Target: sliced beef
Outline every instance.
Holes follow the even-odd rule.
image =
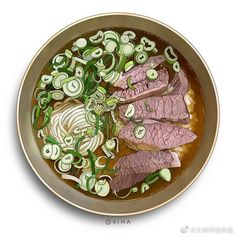
[[[135,112],[132,118],[137,119],[153,119],[157,120],[177,122],[184,123],[188,123],[189,119],[189,114],[184,99],[182,95],[169,95],[165,96],[157,96],[151,97],[136,101],[131,104],[135,107]],[[125,118],[125,113],[128,108],[128,104],[119,107],[119,114],[122,119],[126,122],[129,120],[126,116]]]
[[[137,83],[133,85],[134,89],[128,88],[123,90],[115,91],[113,94],[123,98],[123,103],[131,102],[132,101],[147,97],[154,94],[159,94],[166,90],[168,85],[169,77],[167,70],[164,68],[158,71],[159,76],[157,80],[151,81],[147,79],[140,81]]]
[[[190,143],[198,137],[188,129],[182,127],[167,123],[162,123],[157,121],[151,120],[144,120],[142,125],[146,128],[146,134],[141,138],[136,138],[134,134],[134,129],[138,126],[132,122],[130,122],[122,128],[119,134],[119,138],[125,140],[128,145],[132,148],[136,150],[148,150],[155,151],[172,148],[185,144]]]
[[[141,181],[147,176],[151,173],[161,169],[166,168],[180,167],[181,165],[177,154],[173,152],[169,151],[149,152],[151,151],[142,151],[120,158],[114,166],[117,170],[116,175],[110,183],[111,189],[117,192],[123,189],[128,188]]]
[[[127,81],[128,77],[129,78],[131,79],[133,84],[134,84],[143,80],[146,79],[146,71],[151,68],[155,68],[164,61],[165,61],[165,59],[163,55],[160,55],[156,56],[150,57],[146,63],[141,65],[136,66],[127,72],[122,75],[114,84],[115,87],[119,87],[123,89],[124,89],[128,88]]]
[[[179,73],[175,73],[174,77],[170,84],[170,85],[172,89],[172,91],[168,94],[177,95],[182,95],[184,96],[188,91],[189,87],[187,77],[183,70],[182,69]]]

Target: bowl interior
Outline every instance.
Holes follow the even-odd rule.
[[[207,162],[213,149],[217,134],[219,121],[218,102],[216,91],[211,75],[206,65],[194,48],[178,33],[169,27],[159,22],[149,18],[132,14],[115,13],[113,14],[108,14],[91,17],[77,22],[65,28],[50,39],[39,51],[34,58],[25,74],[20,91],[18,103],[17,122],[20,139],[26,156],[31,166],[38,176],[51,191],[64,200],[73,205],[82,209],[99,214],[114,215],[128,215],[141,213],[159,207],[173,199],[186,189],[195,179],[199,174]],[[68,42],[84,33],[107,27],[127,27],[135,29],[140,29],[156,35],[174,46],[177,50],[181,52],[196,74],[202,89],[205,101],[205,129],[200,146],[193,161],[184,173],[173,183],[163,190],[148,197],[126,201],[97,199],[87,196],[72,188],[57,177],[55,173],[50,168],[41,157],[40,152],[33,136],[30,119],[31,100],[36,81],[47,62],[54,55]]]

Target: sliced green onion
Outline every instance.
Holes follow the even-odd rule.
[[[81,58],[77,57],[73,57],[73,61],[74,60],[82,64],[86,65],[88,62],[89,61],[84,60]]]
[[[58,163],[58,167],[61,172],[68,172],[71,168],[72,165],[70,164],[66,164],[64,163],[60,160]]]
[[[169,46],[164,49],[164,54],[166,61],[170,63],[171,64],[172,64],[178,60],[178,57],[175,53],[172,46]]]
[[[140,41],[144,46],[144,50],[147,51],[152,51],[155,47],[156,45],[154,41],[152,41],[145,37],[142,37]]]
[[[156,80],[158,77],[158,72],[154,69],[151,68],[146,71],[146,75],[149,80]]]
[[[155,182],[159,179],[159,172],[155,172],[151,174],[145,178],[145,182],[150,185],[151,184]]]
[[[104,46],[107,42],[107,41],[111,39],[111,38],[114,39],[119,42],[120,38],[120,36],[117,32],[110,30],[106,31],[104,33],[104,40],[103,42]]]
[[[112,96],[108,98],[107,98],[105,102],[108,107],[112,107],[118,103],[119,101],[116,97],[112,97]]]
[[[95,45],[99,44],[103,41],[104,37],[104,33],[102,31],[98,31],[96,34],[90,37],[89,38],[89,42],[90,40],[91,44]]]
[[[97,48],[97,49],[91,52],[91,56],[96,59],[101,57],[103,54],[103,50],[101,48]]]
[[[142,52],[144,50],[144,46],[141,42],[140,44],[136,45],[135,50],[137,52]]]
[[[96,123],[96,115],[91,112],[92,111],[87,111],[85,116],[86,120],[88,123],[88,124],[93,125]]]
[[[85,48],[87,44],[87,40],[84,38],[80,38],[75,42],[75,46],[76,46],[80,49],[84,49]]]
[[[105,46],[105,51],[109,53],[113,53],[115,50],[117,46],[116,42],[112,40],[111,40],[107,41],[107,42]]]
[[[135,59],[138,64],[145,64],[143,63],[147,62],[148,58],[148,56],[146,52],[144,51],[139,53],[138,52],[135,56]]]
[[[95,190],[98,196],[104,197],[108,195],[110,191],[110,187],[109,183],[105,180],[106,181],[102,180],[100,180],[96,182],[95,186]]]
[[[133,90],[136,88],[133,86],[131,77],[128,77],[127,80],[127,84],[128,88],[132,89]]]
[[[157,48],[153,48],[152,52],[155,53],[159,52],[158,51],[158,49]]]
[[[73,55],[71,51],[67,49],[65,50],[65,54],[68,58],[72,58],[72,54]]]
[[[173,63],[173,70],[178,73],[179,73],[181,69],[180,66],[179,62],[177,61]]]
[[[142,125],[138,125],[140,126],[136,126],[134,129],[134,134],[137,139],[141,139],[145,136],[146,132],[146,128]]]
[[[46,159],[56,160],[57,159],[61,156],[61,147],[57,144],[46,143],[43,147],[41,151],[42,156]]]
[[[52,147],[52,154],[50,158],[52,160],[58,160],[56,159],[60,158],[62,152],[61,147],[57,144],[53,144]]]
[[[90,136],[90,137],[94,137],[96,135],[95,128],[93,127],[89,127],[86,132],[86,134]]]
[[[108,82],[112,84],[116,82],[120,77],[120,73],[117,71],[114,70],[112,71],[102,79],[106,82]]]
[[[125,72],[126,72],[133,68],[134,64],[134,62],[132,61],[130,61],[126,63],[124,69],[125,67]]]
[[[114,55],[111,53],[107,55],[112,56],[110,57],[112,61],[110,66],[107,68],[106,68],[103,70],[105,75],[103,76],[105,76],[111,72],[111,70],[112,72],[116,64],[116,60]]]
[[[60,72],[57,71],[59,70],[53,70],[51,73],[52,76],[54,77],[60,73]]]
[[[52,99],[57,100],[62,100],[64,98],[64,94],[63,91],[59,90],[54,90],[49,92],[52,94]]]
[[[90,190],[94,187],[96,180],[92,174],[91,171],[84,171],[80,176],[81,183],[80,188],[84,190],[84,191],[88,191],[88,189]],[[89,182],[88,184],[88,180],[89,178]],[[90,178],[91,177],[93,178]]]
[[[134,40],[136,38],[136,34],[132,31],[125,31],[123,34],[123,35],[127,35],[128,36],[130,40]]]
[[[91,111],[94,110],[95,106],[96,108],[97,103],[96,99],[92,98],[90,98],[85,101],[85,106],[87,111]]]
[[[71,76],[61,81],[61,82],[62,88],[64,84],[68,83],[77,79],[77,77],[75,76]]]
[[[106,94],[106,89],[104,87],[100,86],[99,87],[98,85],[97,90],[104,94]]]
[[[159,176],[164,180],[168,182],[171,180],[171,173],[169,169],[165,168],[163,170],[162,168],[159,172]]]
[[[132,117],[135,113],[135,108],[133,104],[129,104],[125,113],[125,117],[129,117],[128,118]]]
[[[120,53],[126,56],[127,57],[129,57],[133,55],[135,51],[134,50],[134,44],[129,42],[125,44],[121,44],[120,47]]]
[[[122,71],[126,63],[127,59],[127,57],[123,54],[121,54],[119,60],[119,61],[116,67],[116,71],[119,73]]]
[[[128,43],[130,39],[129,36],[128,36],[124,34],[120,37],[121,42],[125,44]]]
[[[142,194],[150,188],[149,184],[145,183],[142,183],[141,188],[141,192]]]
[[[69,58],[63,53],[57,55],[53,58],[52,63],[53,68],[57,70],[58,69],[66,68],[68,66],[69,62]]]
[[[43,83],[48,84],[50,84],[52,82],[53,78],[53,76],[49,75],[42,75],[41,79]]]
[[[106,149],[110,151],[112,151],[116,146],[116,142],[112,139],[108,140],[107,140],[105,144]]]
[[[61,72],[57,74],[53,79],[52,83],[54,88],[57,89],[61,89],[62,87],[62,86],[61,82],[67,78],[69,77],[67,73]]]
[[[73,163],[73,164],[77,164],[80,163],[82,159],[82,157],[81,153],[78,152],[71,149],[67,149],[66,152],[66,154],[71,154],[75,157],[79,158],[79,162],[78,161]]]
[[[104,93],[102,92],[99,91],[101,90],[98,90],[94,92],[90,97],[94,98],[97,102],[101,103],[105,101],[106,98]]]
[[[68,154],[64,155],[61,159],[61,162],[65,164],[72,164],[74,160],[74,158],[72,154]]]
[[[84,91],[84,84],[82,80],[83,79],[78,78],[76,79],[74,79],[64,84],[63,85],[63,90],[65,94],[69,96],[74,98],[81,97]]]
[[[39,80],[38,84],[38,88],[41,89],[45,89],[46,87],[46,85],[43,81]]]
[[[46,144],[45,144],[42,149],[41,152],[42,156],[46,159],[50,159],[51,156],[53,151],[52,150],[52,144],[50,143]]]
[[[97,114],[95,115],[101,115],[105,112],[105,108],[103,104],[98,104],[94,107],[93,111]]]
[[[77,66],[75,69],[75,76],[79,78],[83,78],[84,76],[84,70],[82,66]]]
[[[48,106],[48,108],[44,111],[42,111],[38,105],[36,105],[33,109],[32,114],[32,118],[33,128],[37,130],[39,130],[45,127],[46,127],[50,120],[51,113],[53,110],[54,109],[50,106]],[[38,124],[40,117],[42,113],[43,112],[44,112],[44,117],[43,121],[41,125]]]

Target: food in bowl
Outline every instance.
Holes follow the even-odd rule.
[[[37,83],[32,100],[32,128],[41,151],[41,155],[62,179],[79,191],[95,197],[111,199],[129,199],[147,196],[164,188],[176,180],[191,162],[198,148],[204,129],[204,115],[205,111],[204,100],[198,80],[194,72],[183,56],[171,45],[156,36],[146,32],[135,29],[117,28],[106,28],[80,36],[67,44],[47,63]]]

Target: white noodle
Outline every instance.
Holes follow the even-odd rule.
[[[104,140],[103,134],[99,130],[98,135],[93,137],[89,137],[86,133],[88,128],[93,127],[86,120],[86,111],[83,104],[78,105],[71,103],[66,104],[61,104],[53,111],[50,122],[47,128],[43,129],[45,133],[50,135],[57,140],[63,149],[72,149],[76,141],[81,135],[85,135],[85,139],[81,141],[78,151],[83,155],[87,155],[87,150],[95,151],[99,145],[103,143],[103,138]],[[64,138],[69,135],[73,135],[74,139],[73,143],[69,146],[64,143]],[[76,128],[78,132],[75,135],[73,132]]]

